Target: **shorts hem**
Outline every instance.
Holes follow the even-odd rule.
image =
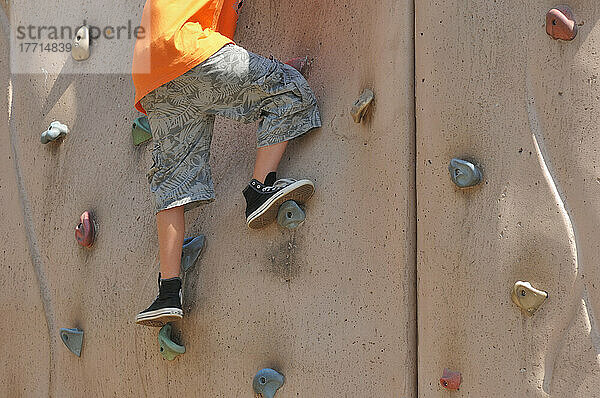
[[[201,205],[209,203],[214,201],[215,197],[214,192],[204,192],[204,193],[186,197],[163,201],[163,204],[155,207],[155,213],[177,207],[184,206],[184,212],[195,208]]]
[[[299,129],[297,131],[294,135],[278,136],[282,139],[268,140],[263,140],[257,144],[257,148],[261,148],[264,147],[278,144],[284,142],[289,141],[307,133],[314,129],[322,127],[322,123],[318,120],[313,122],[305,128]]]

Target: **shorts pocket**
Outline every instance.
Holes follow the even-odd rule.
[[[160,143],[156,141],[154,143],[154,147],[152,151],[152,165],[146,175],[149,183],[151,184],[154,177],[156,173],[160,170],[161,166],[160,153]]]

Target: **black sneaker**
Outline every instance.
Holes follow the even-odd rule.
[[[181,287],[182,283],[180,278],[160,279],[159,273],[159,294],[150,307],[136,315],[136,323],[141,325],[157,327],[161,327],[167,323],[182,319],[183,313],[181,303]]]
[[[267,177],[264,183],[253,179],[243,192],[247,204],[246,211],[247,224],[250,229],[259,229],[272,222],[276,219],[279,206],[283,203],[289,200],[293,200],[301,204],[307,201],[314,194],[314,185],[312,181],[305,179],[300,180],[288,179],[283,179],[275,180],[275,173],[270,173]]]

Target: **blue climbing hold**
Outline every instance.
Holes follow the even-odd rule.
[[[261,370],[254,376],[253,383],[253,389],[256,394],[262,394],[263,398],[274,398],[275,394],[279,388],[283,387],[284,381],[284,376],[276,371],[270,368],[266,368]]]
[[[182,249],[181,265],[181,269],[186,272],[195,265],[204,249],[206,240],[204,235],[198,235],[200,236],[185,238]]]
[[[66,346],[71,352],[80,357],[82,348],[84,331],[75,328],[60,328],[60,335],[61,339]]]
[[[277,221],[280,226],[290,229],[294,229],[300,226],[304,221],[306,217],[305,213],[295,201],[290,200],[285,202],[280,206],[277,217]]]
[[[474,186],[480,183],[482,179],[482,174],[478,168],[473,164],[467,161],[455,158],[450,161],[448,168],[451,176],[452,181],[460,188],[465,188]]]
[[[161,355],[166,359],[170,361],[174,360],[177,356],[185,353],[185,347],[177,344],[171,340],[171,335],[172,327],[170,323],[164,325],[159,332],[158,339],[160,350]]]

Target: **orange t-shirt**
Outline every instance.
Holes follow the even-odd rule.
[[[243,0],[147,0],[143,10],[141,26],[143,30],[139,30],[134,52],[132,74],[135,90],[135,107],[140,111],[146,113],[139,102],[146,94],[190,70],[211,56],[228,43],[232,43],[237,21],[239,7]]]

